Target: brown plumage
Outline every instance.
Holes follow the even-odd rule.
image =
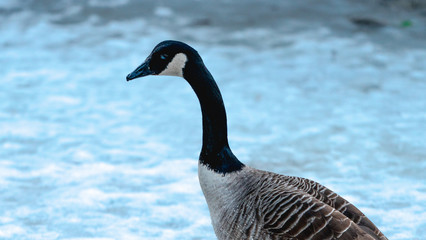
[[[241,171],[224,175],[217,174],[205,167],[199,166],[199,173],[200,183],[208,203],[216,233],[219,239],[316,239],[320,240],[327,239],[372,239],[378,239],[383,240],[387,239],[369,219],[357,208],[334,192],[318,183],[308,179],[281,175],[248,167],[244,167]]]

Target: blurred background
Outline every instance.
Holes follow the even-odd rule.
[[[197,160],[201,145],[201,113],[196,96],[184,80],[171,77],[149,77],[126,83],[125,76],[143,61],[158,42],[167,39],[182,40],[197,49],[221,88],[228,114],[230,145],[240,160],[250,166],[283,174],[310,178],[324,184],[355,204],[376,224],[390,240],[426,239],[426,0],[393,0],[217,1],[206,3],[202,1],[70,0],[1,0],[0,9],[0,239],[215,239],[207,206],[198,183]]]

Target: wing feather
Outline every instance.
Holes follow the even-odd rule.
[[[385,240],[387,239],[369,219],[359,210],[349,202],[334,192],[314,181],[302,178],[285,176],[267,172],[262,187],[258,193],[260,195],[259,214],[263,223],[262,230],[272,239],[349,239],[372,239]]]

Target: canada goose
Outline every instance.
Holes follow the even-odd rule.
[[[203,129],[203,141],[198,166],[198,172],[200,184],[208,205],[215,233],[218,239],[334,239],[387,239],[373,223],[357,208],[340,196],[327,188],[311,180],[298,177],[286,176],[249,167],[240,162],[232,152],[228,144],[226,113],[221,94],[215,81],[203,62],[198,52],[185,43],[168,40],[158,44],[144,62],[126,77],[127,81],[149,75],[166,75],[183,77],[191,86],[195,92],[201,105]]]

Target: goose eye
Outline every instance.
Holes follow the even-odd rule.
[[[166,60],[168,57],[168,55],[167,54],[164,54],[160,55],[160,57],[162,60]]]

